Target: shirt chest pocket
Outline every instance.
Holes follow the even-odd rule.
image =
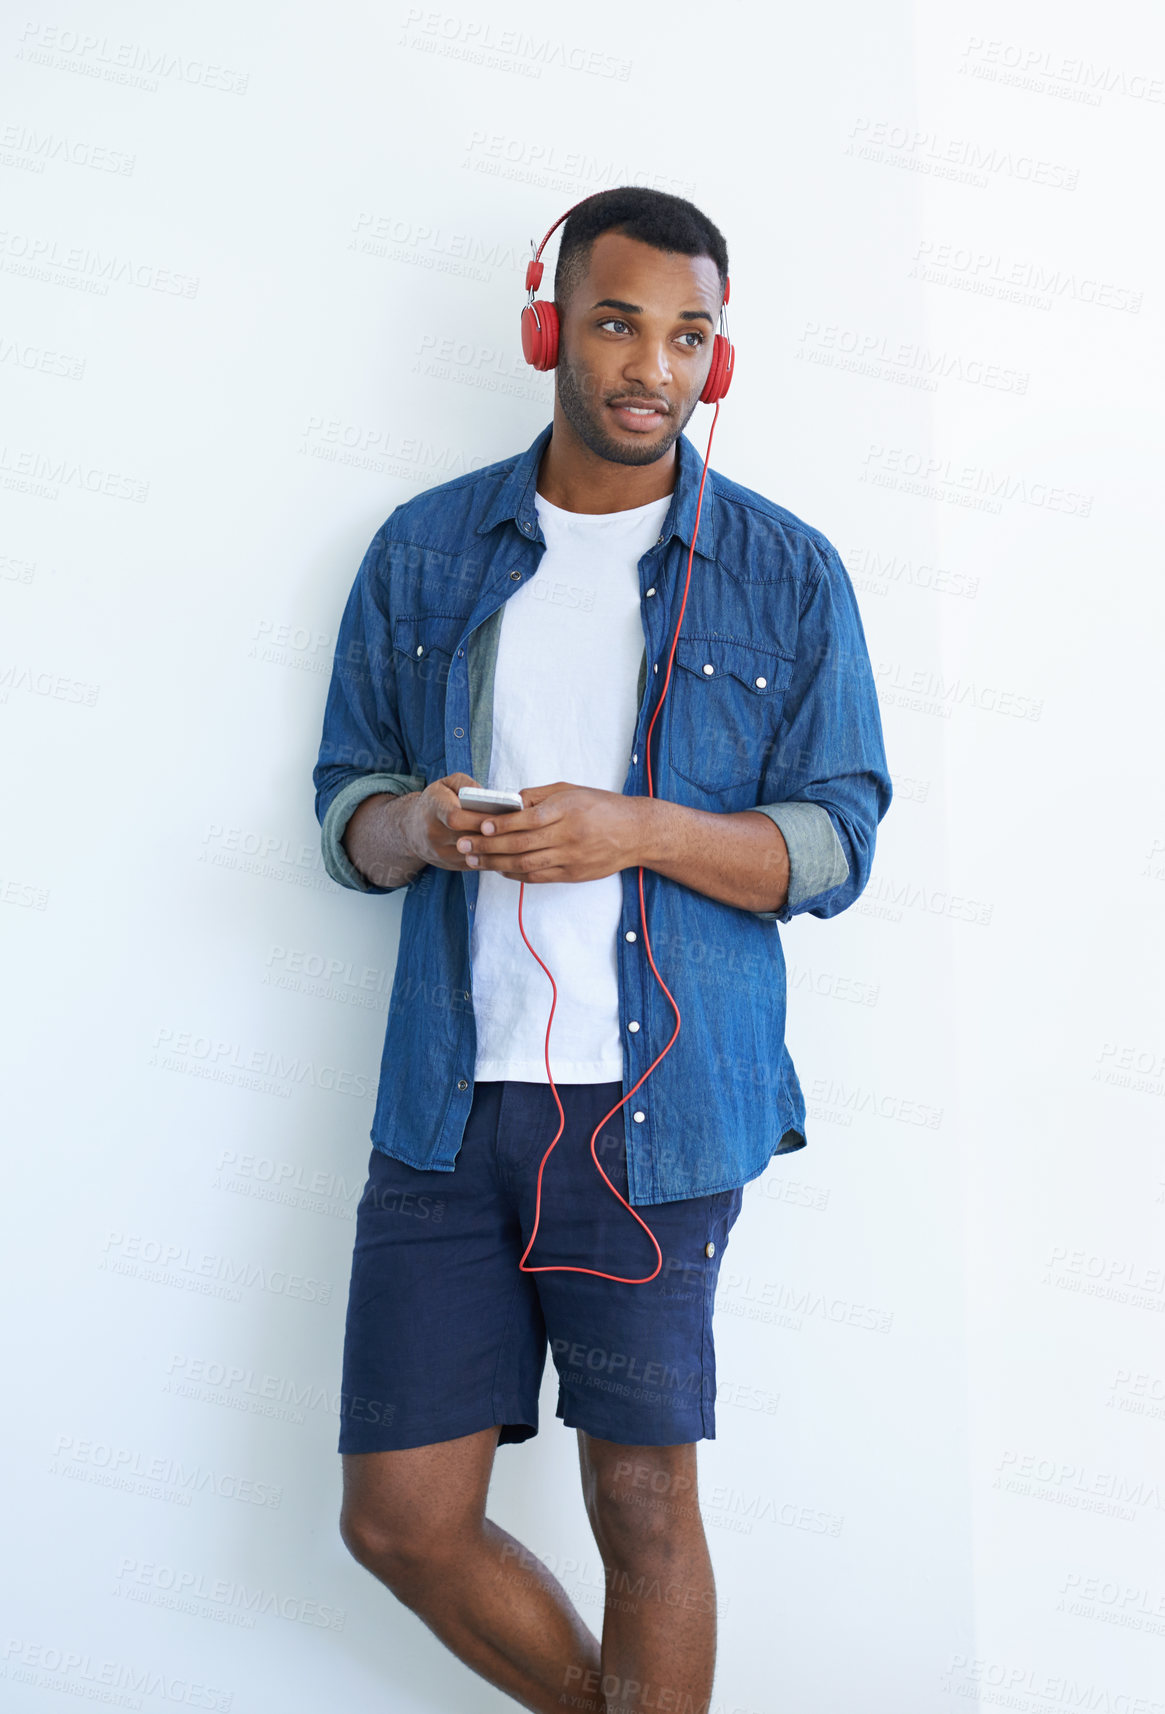
[[[414,762],[427,777],[434,777],[433,769],[445,755],[445,713],[449,673],[465,623],[465,618],[441,615],[396,618],[391,626],[398,706],[402,732]]]
[[[706,791],[726,790],[760,778],[764,755],[781,717],[784,695],[792,679],[794,661],[769,647],[733,640],[680,635],[676,649],[672,681],[670,688],[669,761],[682,778]]]

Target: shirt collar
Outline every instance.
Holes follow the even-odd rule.
[[[476,528],[482,535],[502,521],[513,520],[526,539],[535,539],[540,535],[535,502],[537,474],[542,454],[551,436],[552,423],[541,430],[499,486]],[[691,545],[703,459],[683,433],[677,438],[678,468],[670,505],[660,534],[663,541],[676,534],[687,547]],[[714,560],[716,541],[716,499],[711,482],[705,482],[696,552],[706,559]]]

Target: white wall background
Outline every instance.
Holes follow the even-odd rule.
[[[713,463],[805,517],[838,544],[859,592],[897,789],[867,893],[843,918],[790,925],[791,1043],[810,1105],[809,1145],[751,1186],[720,1279],[718,1439],[701,1447],[702,1492],[723,1609],[715,1708],[723,1714],[931,1714],[973,1708],[1159,1710],[1165,1676],[1162,918],[1165,828],[1159,768],[1161,291],[1159,197],[1165,41],[1150,3],[628,7],[598,0],[576,16],[534,5],[156,5],[58,1],[12,9],[3,25],[0,662],[7,812],[0,865],[9,1079],[3,1254],[9,1281],[3,1704],[24,1714],[103,1694],[135,1708],[483,1710],[506,1707],[349,1557],[338,1537],[337,1391],[354,1207],[362,1183],[401,903],[342,892],[322,873],[310,783],[338,614],[366,544],[395,503],[438,480],[525,446],[549,416],[552,384],[522,367],[517,327],[527,240],[586,192],[628,180],[676,190],[706,207],[730,241],[737,368]],[[548,1560],[598,1629],[602,1582],[548,1365],[540,1436],[498,1453],[490,1512]]]

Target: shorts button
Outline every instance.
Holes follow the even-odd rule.
[[[710,1258],[714,1256],[715,1252],[715,1243],[710,1241],[705,1245],[705,1255]]]
[[[457,1085],[458,1089],[464,1091],[468,1086],[468,1082],[464,1079],[459,1079]]]

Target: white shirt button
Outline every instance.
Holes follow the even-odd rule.
[[[630,1021],[628,1025],[628,1030],[633,1033],[638,1032],[640,1028],[640,1025],[638,1021]]]
[[[710,1241],[705,1245],[705,1255],[710,1258],[714,1256],[715,1252],[715,1243]]]
[[[651,587],[646,591],[646,595],[650,597],[654,596],[656,592],[655,588]]]
[[[714,672],[714,666],[711,664],[705,664],[702,669],[705,675],[712,675]]]
[[[755,681],[756,687],[762,689],[766,687],[767,683],[767,679],[763,676],[757,678]]]
[[[632,758],[633,764],[637,764],[638,759],[637,754],[634,754]]]
[[[637,938],[636,931],[627,931],[625,934],[625,940],[628,942],[635,942]]]
[[[645,1118],[644,1112],[640,1111],[636,1111],[633,1115],[633,1120],[638,1123],[644,1122]]]
[[[658,664],[653,664],[653,672],[656,673],[658,672]]]

